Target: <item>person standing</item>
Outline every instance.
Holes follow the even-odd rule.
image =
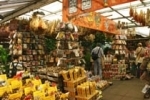
[[[137,47],[135,52],[136,56],[136,61],[135,61],[137,68],[137,75],[136,75],[138,79],[140,77],[141,73],[140,66],[143,61],[144,56],[146,52],[145,48],[143,47],[142,43],[138,43],[138,47]]]
[[[9,69],[9,77],[11,78],[15,76],[17,72],[18,59],[19,57],[16,55],[13,56],[13,60],[10,64]]]
[[[10,64],[9,69],[9,77],[11,78],[15,76],[19,73],[23,71],[24,69],[22,62],[21,64],[22,57],[17,55],[15,55],[13,56],[13,60]]]
[[[93,53],[98,55],[98,58],[95,60],[93,60],[94,66],[94,74],[96,77],[96,75],[100,77],[101,80],[102,78],[102,60],[104,59],[104,55],[103,50],[101,47],[101,44],[99,43],[97,43],[95,48],[92,49],[91,54]]]

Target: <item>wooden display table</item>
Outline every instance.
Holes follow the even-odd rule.
[[[92,95],[90,95],[87,97],[76,96],[76,99],[79,100],[96,100],[97,99],[97,95],[100,93],[96,90]]]

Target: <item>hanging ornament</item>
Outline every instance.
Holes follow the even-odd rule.
[[[131,7],[131,2],[130,5],[130,12],[129,10],[130,17],[133,17],[134,10],[132,6]]]

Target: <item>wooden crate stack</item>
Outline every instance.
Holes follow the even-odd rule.
[[[72,75],[69,73],[72,71],[65,71],[61,73],[63,73],[62,75],[64,79],[64,91],[65,89],[68,93],[69,91],[69,100],[96,100],[95,98],[97,97],[98,91],[97,92],[95,88],[93,91],[92,90],[91,92],[89,88],[90,94],[89,92],[88,96],[85,89],[85,94],[87,94],[83,96],[78,93],[79,91],[77,91],[77,87],[82,85],[84,84],[85,86],[85,83],[89,83],[87,80],[87,75],[86,77],[85,70],[82,68],[78,68],[78,74],[77,76],[79,77],[76,77],[75,73],[72,78]],[[74,73],[76,72],[76,68],[70,70],[73,70],[73,74]],[[82,91],[82,90],[80,91],[81,93]],[[84,94],[83,92],[82,94]]]
[[[69,92],[69,99],[71,100],[75,100],[75,98],[77,94],[77,90],[76,90],[78,85],[79,85],[87,81],[87,77],[85,76],[81,77],[76,80],[72,81],[64,81],[65,86],[64,89]]]
[[[96,89],[96,83],[94,82],[87,82],[89,81],[82,83],[82,84],[77,86],[77,93],[76,100],[96,100],[98,96],[99,93]]]

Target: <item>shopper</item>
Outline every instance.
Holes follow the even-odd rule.
[[[135,63],[136,61],[137,71],[137,76],[136,74],[137,78],[139,78],[142,73],[141,74],[140,66],[143,61],[144,56],[146,52],[144,46],[143,48],[142,43],[138,43],[138,46],[135,52],[136,54],[136,59]]]
[[[23,57],[16,55],[14,55],[13,58],[13,60],[10,65],[9,70],[9,77],[13,78],[11,77],[13,77],[18,73],[22,72],[24,69],[23,64],[21,62],[21,58]]]
[[[149,81],[147,82],[150,83],[150,74],[149,76],[150,70],[150,41],[146,41],[148,42],[145,44],[147,44],[145,56],[141,65],[140,68],[143,72],[143,73],[140,78],[143,80]]]
[[[102,47],[101,49],[101,44],[99,43],[97,43],[96,47],[92,49],[91,54],[93,54],[93,53],[98,55],[98,58],[97,59],[93,61],[94,65],[94,75],[101,77],[99,78],[102,79],[102,62],[104,59],[104,55]]]

